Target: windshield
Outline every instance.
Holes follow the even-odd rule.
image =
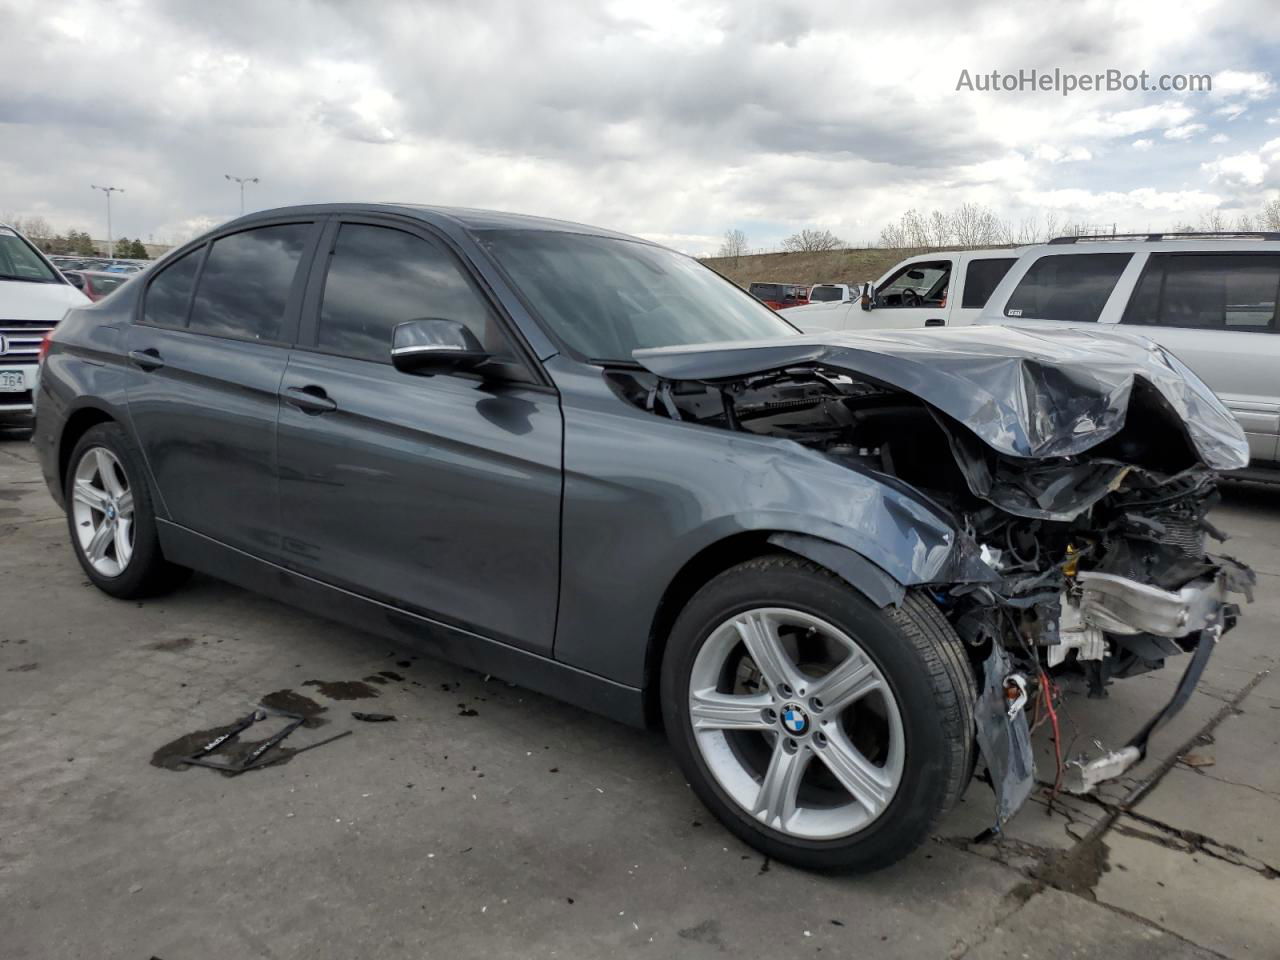
[[[23,238],[10,228],[0,226],[0,280],[56,283],[61,282],[55,273]]]
[[[485,246],[553,332],[577,353],[591,360],[630,362],[635,349],[682,344],[759,339],[795,335],[799,332],[777,314],[693,259],[663,248],[621,239],[542,231],[491,231],[485,237]]]
[[[819,285],[812,288],[809,299],[814,302],[830,302],[843,300],[843,291],[839,286],[831,285]]]

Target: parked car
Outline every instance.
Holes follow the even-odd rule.
[[[48,257],[50,262],[61,271],[87,269],[95,269],[105,262],[100,258],[92,258],[77,256],[53,255]]]
[[[940,252],[915,256],[901,261],[865,290],[853,288],[847,298],[794,307],[785,311],[786,318],[804,331],[898,328],[965,325],[974,322],[998,282],[1017,259],[1018,251],[1003,249]]]
[[[824,283],[814,285],[809,289],[808,299],[811,304],[818,303],[827,303],[849,301],[857,295],[858,287],[847,284]]]
[[[36,386],[38,349],[45,334],[55,326],[69,307],[85,304],[86,298],[66,281],[35,246],[12,227],[0,223],[0,424],[26,423],[31,417],[33,392]]]
[[[691,258],[643,241],[587,226],[506,214],[402,205],[338,204],[261,211],[216,228],[98,303],[75,309],[47,340],[34,442],[50,492],[67,513],[71,548],[89,580],[109,595],[130,599],[174,587],[192,567],[633,724],[661,721],[691,787],[728,828],[769,856],[808,867],[871,869],[895,861],[925,839],[970,780],[978,747],[997,794],[991,821],[1003,824],[1031,792],[1033,769],[1025,702],[1046,695],[1045,670],[1085,669],[1098,681],[1151,669],[1190,649],[1190,683],[1236,614],[1229,597],[1249,584],[1249,570],[1206,552],[1202,527],[1219,469],[1242,466],[1248,453],[1240,427],[1201,381],[1158,347],[1090,331],[993,328],[801,336],[783,318]],[[1118,752],[1076,767],[1080,788],[1129,768],[1145,748],[1145,732]]]
[[[801,305],[808,302],[808,291],[806,287],[796,284],[786,284],[758,282],[750,284],[748,292],[768,306],[776,310]]]
[[[1280,234],[1148,234],[1113,237],[1066,237],[1027,249],[991,296],[979,322],[1024,325],[1035,328],[1066,325],[1133,332],[1170,349],[1212,388],[1240,422],[1248,439],[1253,462],[1250,477],[1280,482],[1280,339],[1276,313],[1277,291],[1280,287]]]
[[[86,295],[90,300],[96,302],[122,285],[129,279],[128,275],[103,271],[83,270],[65,270],[64,275],[71,284]]]
[[[145,269],[146,263],[144,262],[113,260],[106,263],[101,269],[104,272],[122,274],[133,274],[141,272]]]

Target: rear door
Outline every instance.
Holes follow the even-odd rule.
[[[257,556],[276,560],[279,550],[275,447],[279,387],[296,327],[306,274],[299,266],[310,262],[319,230],[315,221],[272,223],[220,237],[165,266],[148,279],[139,318],[128,333],[129,358],[135,370],[128,392],[129,411],[161,498],[172,522]]]
[[[979,316],[996,287],[1016,261],[1018,256],[993,257],[965,255],[960,258],[959,292],[953,292],[949,299],[946,317],[947,325],[955,326],[972,324]]]
[[[329,225],[307,300],[302,331],[281,385],[279,445],[281,505],[286,565],[328,583],[539,653],[551,654],[559,579],[562,425],[558,394],[521,357],[507,325],[462,260],[428,231],[394,220],[351,217]],[[401,374],[390,363],[391,332],[397,323],[431,316],[466,323],[490,352],[501,358],[475,374]]]
[[[1171,350],[1212,388],[1239,420],[1249,440],[1253,460],[1272,463],[1280,459],[1280,338],[1277,334],[1277,295],[1280,290],[1280,253],[1228,252],[1151,253],[1121,321]]]

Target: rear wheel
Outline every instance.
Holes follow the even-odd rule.
[[[667,730],[682,768],[702,800],[737,835],[770,856],[808,868],[870,870],[895,862],[923,841],[961,792],[972,766],[974,677],[961,643],[929,598],[910,593],[900,607],[880,609],[826,569],[792,556],[774,556],[743,563],[709,582],[690,602],[675,623],[663,665],[663,707]]]
[[[82,568],[96,586],[115,597],[132,599],[167,591],[187,577],[190,571],[167,562],[160,549],[151,496],[144,478],[141,457],[123,429],[115,423],[102,423],[91,428],[82,436],[71,453],[66,481],[67,518],[73,547]]]

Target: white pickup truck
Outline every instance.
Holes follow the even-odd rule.
[[[1020,255],[1018,249],[945,251],[919,255],[899,262],[872,285],[868,284],[860,288],[834,284],[817,285],[815,291],[827,287],[844,287],[844,298],[815,302],[812,291],[809,304],[781,310],[781,314],[803,331],[905,328],[970,324],[977,318],[991,293]]]

